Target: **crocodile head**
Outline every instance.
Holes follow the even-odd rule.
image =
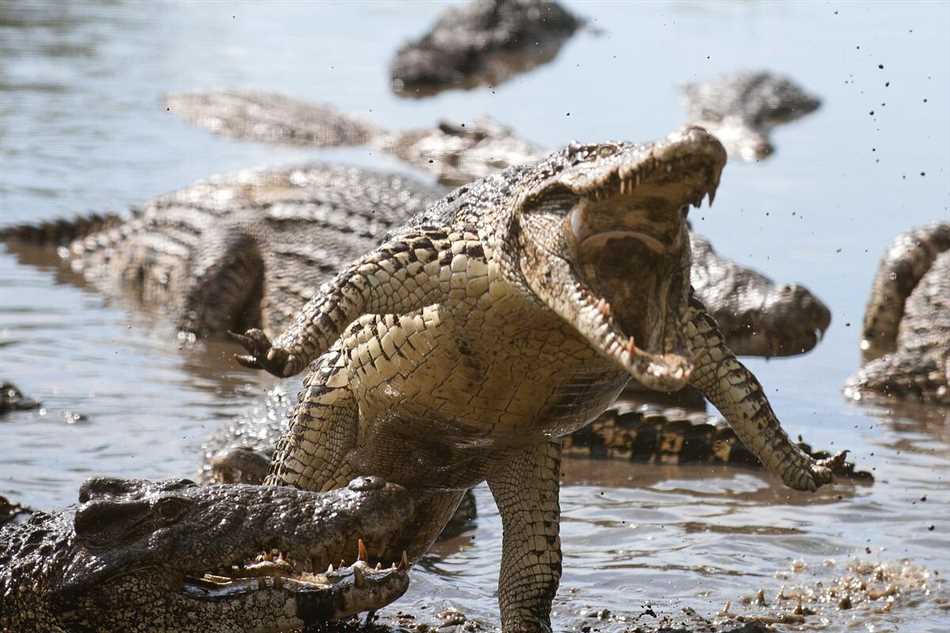
[[[643,145],[624,143],[573,145],[542,160],[523,179],[529,184],[515,203],[506,238],[520,247],[507,266],[507,274],[523,285],[569,324],[604,356],[614,361],[645,386],[667,392],[685,386],[692,370],[679,320],[688,297],[690,256],[686,217],[689,205],[698,206],[706,195],[713,199],[727,155],[721,143],[700,127],[687,127],[658,142]]]
[[[786,356],[804,353],[814,348],[821,339],[831,322],[831,312],[824,302],[807,288],[797,284],[777,284],[764,274],[718,256],[709,241],[693,231],[690,236],[694,265],[691,272],[691,280],[696,296],[702,300],[716,320],[732,351],[736,354],[769,357]]]
[[[131,622],[151,622],[150,631],[206,631],[212,622],[219,631],[285,631],[378,608],[400,597],[409,585],[406,566],[388,560],[371,568],[365,552],[392,550],[401,520],[412,504],[404,490],[371,477],[354,480],[348,488],[326,493],[303,492],[292,488],[239,485],[198,486],[184,479],[159,482],[101,478],[84,483],[75,515],[72,549],[58,587],[52,585],[51,612],[61,613],[66,627],[94,624],[94,630],[132,630]]]

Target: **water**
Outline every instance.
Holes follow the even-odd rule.
[[[557,628],[617,629],[631,625],[586,617],[598,609],[635,618],[649,605],[661,616],[689,607],[709,617],[727,601],[741,614],[740,598],[762,587],[771,601],[782,587],[839,577],[849,559],[895,562],[906,558],[932,571],[933,596],[915,592],[887,613],[830,610],[808,626],[833,631],[950,631],[950,611],[940,578],[950,572],[950,412],[859,408],[844,401],[838,388],[856,365],[860,319],[877,260],[894,234],[950,213],[950,5],[940,4],[677,4],[575,3],[604,33],[579,33],[550,64],[489,91],[451,92],[422,102],[397,99],[388,91],[386,65],[399,42],[424,30],[440,9],[436,4],[383,2],[367,4],[55,3],[0,2],[0,224],[55,217],[89,209],[122,209],[210,174],[244,167],[319,158],[406,169],[366,148],[318,152],[225,141],[182,123],[159,107],[162,92],[232,87],[259,88],[330,103],[394,129],[430,125],[442,115],[464,120],[488,113],[529,138],[553,147],[571,140],[651,139],[683,123],[676,84],[742,68],[765,68],[789,74],[825,100],[817,114],[775,132],[777,154],[761,165],[729,164],[714,209],[696,213],[695,223],[721,251],[785,281],[803,282],[831,305],[835,319],[820,347],[802,358],[748,362],[765,385],[787,429],[818,446],[848,448],[862,468],[874,469],[878,481],[871,488],[840,483],[815,495],[794,494],[756,472],[718,468],[667,468],[570,460],[562,494],[565,573],[555,610]],[[56,507],[74,501],[79,481],[95,473],[160,478],[195,472],[202,438],[261,395],[271,380],[233,366],[227,345],[180,351],[162,315],[142,315],[82,284],[41,251],[15,258],[0,246],[0,374],[46,404],[43,412],[14,413],[0,420],[0,493],[37,507]],[[444,546],[418,571],[403,608],[434,610],[448,604],[495,623],[494,588],[500,554],[500,524],[486,491],[479,490],[482,513],[476,531]]]

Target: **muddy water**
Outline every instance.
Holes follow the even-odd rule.
[[[858,324],[877,258],[896,232],[950,214],[950,10],[946,4],[807,5],[575,3],[604,33],[581,33],[547,66],[491,90],[451,93],[425,101],[401,101],[387,91],[386,63],[400,41],[424,29],[439,8],[425,3],[215,5],[187,4],[0,2],[0,223],[43,219],[90,209],[122,209],[211,173],[317,157],[400,169],[394,162],[365,149],[316,152],[229,142],[188,127],[158,107],[164,91],[229,87],[262,88],[333,103],[392,128],[431,124],[439,116],[469,119],[485,112],[513,125],[527,137],[554,147],[571,139],[654,138],[683,122],[675,84],[740,68],[768,68],[790,74],[825,100],[819,113],[776,132],[777,155],[759,165],[728,165],[714,210],[696,213],[695,223],[722,251],[784,280],[806,283],[832,306],[835,320],[819,348],[802,358],[752,362],[787,428],[818,446],[845,448],[879,479],[870,487],[840,483],[815,495],[793,493],[754,471],[569,461],[562,496],[565,573],[556,608],[557,628],[617,630],[689,609],[711,617],[729,600],[735,613],[765,613],[768,609],[742,604],[759,589],[773,606],[782,587],[829,585],[856,561],[923,566],[906,594],[843,611],[833,604],[806,618],[805,628],[835,631],[950,631],[944,575],[950,572],[950,412],[861,408],[843,401],[838,388],[857,363]],[[226,345],[180,351],[162,315],[144,315],[87,287],[41,251],[14,256],[0,247],[0,374],[46,404],[43,411],[11,414],[0,420],[0,493],[41,508],[73,501],[80,480],[93,474],[161,477],[193,473],[202,439],[274,383],[232,365]],[[440,548],[417,573],[403,608],[452,606],[494,624],[494,588],[500,554],[500,524],[486,491],[478,490],[482,513],[475,531]]]

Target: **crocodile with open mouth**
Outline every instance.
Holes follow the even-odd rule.
[[[403,514],[412,513],[412,500],[404,489],[366,476],[328,493],[306,492],[287,487],[235,485],[198,486],[187,480],[148,481],[107,478],[90,479],[81,487],[78,505],[57,513],[37,513],[24,522],[8,525],[0,531],[0,631],[7,633],[141,632],[158,633],[271,632],[287,631],[380,608],[401,596],[408,587],[408,563],[372,557],[398,548]]]
[[[325,284],[273,343],[259,328],[234,337],[248,350],[238,362],[285,378],[310,368],[287,434],[279,441],[267,483],[321,490],[336,488],[358,474],[372,472],[406,487],[416,500],[408,552],[413,559],[426,551],[455,510],[466,489],[487,480],[503,521],[503,546],[499,595],[503,631],[550,631],[550,604],[559,583],[561,566],[558,497],[562,437],[590,423],[609,406],[632,377],[651,390],[672,391],[691,384],[722,412],[741,440],[771,472],[795,489],[812,490],[831,480],[831,471],[795,446],[780,425],[760,384],[726,346],[716,324],[690,290],[687,210],[714,196],[726,158],[723,145],[705,130],[691,126],[655,143],[573,144],[530,166],[514,167],[451,192]]]
[[[883,257],[873,284],[863,323],[863,338],[861,343],[863,366],[845,385],[845,394],[854,400],[882,398],[950,404],[950,223],[938,222],[899,235]]]

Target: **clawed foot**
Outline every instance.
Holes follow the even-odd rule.
[[[804,491],[814,491],[821,486],[832,481],[834,467],[843,463],[846,453],[845,451],[825,460],[816,461],[806,456],[808,462],[801,467],[789,469],[783,479],[786,485],[794,489]]]
[[[275,347],[261,329],[249,329],[244,335],[229,331],[229,336],[236,341],[250,353],[245,355],[239,354],[234,355],[235,360],[244,367],[255,369],[264,369],[277,377],[289,377],[299,372],[299,363],[297,358],[282,348]]]

